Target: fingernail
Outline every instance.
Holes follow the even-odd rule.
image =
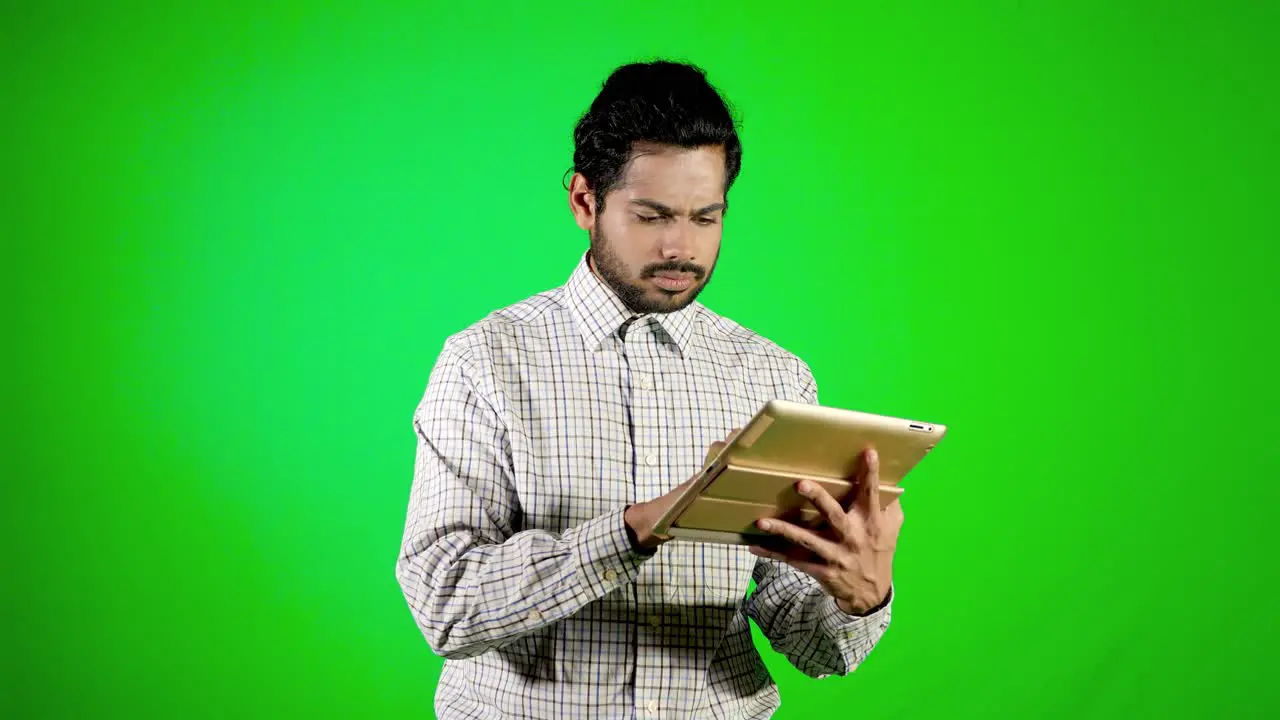
[[[771,530],[773,526],[771,522],[767,520],[760,520],[759,523],[759,527],[764,530]]]
[[[801,482],[799,485],[799,492],[807,495],[813,491],[813,486],[807,482]]]

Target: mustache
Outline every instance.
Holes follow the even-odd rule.
[[[642,277],[648,278],[654,276],[659,272],[679,272],[692,274],[696,280],[700,280],[706,275],[706,270],[701,266],[692,263],[671,261],[673,262],[662,263],[646,266],[642,272]]]

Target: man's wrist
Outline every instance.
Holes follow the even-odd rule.
[[[855,617],[865,617],[873,614],[883,609],[888,603],[892,594],[892,587],[884,595],[880,601],[872,607],[864,609],[856,607],[854,604],[841,598],[836,598],[836,604],[839,609],[846,614]]]
[[[635,523],[639,522],[638,518],[639,514],[639,508],[635,505],[629,505],[624,509],[623,518],[625,528],[632,550],[638,553],[647,554],[651,554],[655,552],[656,548],[647,545],[641,540],[635,527]]]
[[[631,509],[633,506],[628,505],[625,509],[623,515],[625,530],[633,550],[638,550],[642,549],[636,532],[631,522]]]

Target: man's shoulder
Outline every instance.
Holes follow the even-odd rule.
[[[531,334],[539,336],[563,327],[569,321],[563,301],[563,287],[556,287],[533,295],[519,301],[492,311],[465,328],[448,336],[445,341],[446,351],[476,359],[488,357],[496,349],[527,337]]]
[[[711,310],[704,305],[697,304],[694,314],[694,321],[702,338],[713,348],[728,349],[732,352],[745,353],[772,358],[787,363],[804,362],[799,356],[765,335],[734,320]]]
[[[714,312],[700,305],[696,314],[700,337],[714,356],[736,355],[762,377],[785,378],[787,383],[793,386],[796,398],[808,402],[816,402],[816,384],[810,365],[799,355],[759,332]]]

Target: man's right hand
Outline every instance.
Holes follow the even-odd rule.
[[[636,538],[640,547],[644,549],[653,549],[670,540],[670,536],[653,534],[651,530],[682,494],[701,474],[702,470],[664,495],[649,501],[635,504],[628,507],[624,514],[624,520]],[[712,443],[705,458],[703,469],[736,435],[741,430],[735,427],[724,440]]]

